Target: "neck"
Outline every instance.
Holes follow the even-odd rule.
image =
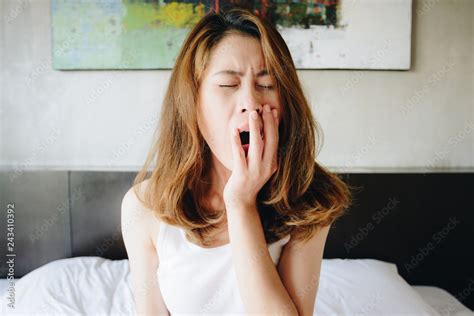
[[[216,210],[224,210],[225,206],[223,198],[223,191],[226,184],[231,174],[231,170],[227,169],[212,153],[212,159],[210,169],[207,176],[208,180],[210,183],[208,191],[205,194],[205,199],[206,203],[211,209]]]

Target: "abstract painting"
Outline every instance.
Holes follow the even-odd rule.
[[[52,48],[53,69],[69,70],[90,69],[171,69],[186,35],[199,19],[209,12],[238,7],[245,8],[267,19],[277,27],[287,44],[298,69],[410,69],[411,18],[411,0],[360,0],[356,1],[332,0],[263,0],[259,1],[241,0],[185,0],[181,1],[159,0],[51,0],[53,50]]]

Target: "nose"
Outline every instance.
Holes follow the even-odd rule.
[[[251,87],[250,89],[248,89],[243,98],[243,101],[240,107],[240,112],[244,113],[245,111],[248,114],[255,110],[256,110],[260,116],[263,112],[263,105],[261,101],[259,99],[258,92],[254,91]]]
[[[259,115],[262,115],[262,110],[263,108],[260,104],[258,107],[254,106],[250,106],[246,108],[242,109],[242,112],[246,112],[250,113],[254,110],[256,110]]]

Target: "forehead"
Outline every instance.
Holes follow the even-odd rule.
[[[226,68],[235,70],[236,71],[246,71],[248,67],[252,67],[255,73],[264,68],[265,64],[263,55],[260,43],[258,39],[242,35],[232,34],[224,37],[214,48],[211,53],[208,65],[209,70],[218,70]]]

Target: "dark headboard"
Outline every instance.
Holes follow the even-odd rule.
[[[411,284],[437,286],[447,290],[470,308],[474,309],[474,295],[472,291],[474,280],[473,270],[474,214],[474,173],[340,173],[341,178],[354,188],[354,202],[347,214],[334,223],[328,237],[324,258],[372,258],[395,263],[402,277]],[[122,198],[131,185],[135,172],[36,171],[10,172],[2,171],[0,175],[2,210],[2,226],[0,238],[0,250],[4,255],[7,251],[6,232],[6,209],[8,203],[14,203],[15,223],[15,277],[21,277],[39,266],[57,259],[80,256],[99,256],[111,259],[122,259],[127,257],[120,230],[120,209]],[[5,279],[7,272],[4,259],[0,266],[0,276]]]

